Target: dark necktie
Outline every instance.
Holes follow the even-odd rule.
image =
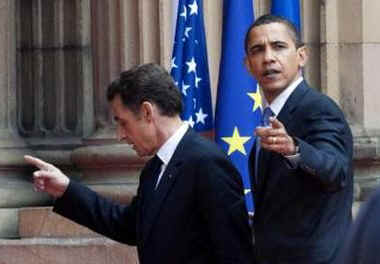
[[[161,169],[163,163],[160,158],[156,155],[152,158],[152,160],[150,168],[150,177],[147,177],[145,186],[144,195],[144,206],[146,209],[154,198],[155,190],[155,189]]]
[[[269,118],[272,116],[274,116],[274,114],[270,107],[266,107],[263,111],[262,117],[261,120],[261,126],[262,126],[266,127],[270,125]],[[256,143],[255,162],[255,176],[256,184],[258,181],[258,175],[259,169],[258,169],[260,165],[259,166],[259,162],[260,146],[260,139],[258,136],[256,139]]]
[[[159,175],[161,171],[162,162],[160,158],[156,155],[152,158],[148,173],[146,171],[146,177],[143,184],[143,194],[142,198],[143,204],[142,208],[143,212],[142,221],[142,237],[146,237],[147,233],[149,232],[149,228],[152,224],[154,220],[152,216],[151,212],[153,212],[152,208],[154,207],[155,197],[156,192],[155,188]]]

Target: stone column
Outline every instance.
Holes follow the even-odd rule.
[[[18,134],[16,127],[16,120],[17,116],[16,111],[16,52],[15,9],[15,0],[0,0],[0,103],[0,150],[1,154],[0,165],[0,237],[12,237],[17,236],[17,212],[16,207],[23,203],[32,192],[30,181],[24,172],[23,167],[23,155],[30,153],[25,147],[25,143]]]
[[[302,26],[301,31],[301,36],[306,46],[308,53],[308,61],[306,66],[304,70],[304,78],[308,81],[310,85],[316,89],[321,89],[320,54],[321,49],[320,38],[320,13],[315,11],[319,9],[319,1],[309,1],[301,1],[301,22]]]
[[[46,194],[34,192],[31,182],[33,168],[25,164],[23,158],[25,154],[35,154],[55,164],[70,175],[80,177],[79,173],[70,173],[73,169],[70,157],[72,147],[80,144],[81,137],[93,133],[93,124],[92,67],[90,55],[89,20],[90,0],[67,1],[63,0],[52,1],[30,0],[0,0],[0,67],[0,149],[1,153],[0,168],[0,237],[18,237],[18,225],[17,212],[19,207],[52,205],[52,198]]]
[[[18,135],[16,127],[16,120],[17,116],[16,107],[16,46],[15,13],[15,1],[9,0],[0,0],[0,55],[2,59],[0,61],[0,135],[0,148],[17,148],[26,146],[23,141]]]
[[[380,177],[380,159],[378,142],[380,134],[380,116],[377,112],[378,106],[380,76],[378,72],[378,63],[380,59],[380,31],[377,25],[378,12],[380,5],[379,1],[354,0],[336,1],[321,1],[321,38],[322,52],[321,56],[322,90],[333,98],[342,108],[353,130],[355,145],[354,159],[355,163],[355,199],[360,200],[365,200],[371,192],[378,184]]]
[[[95,125],[96,129],[93,134],[83,139],[84,145],[74,150],[71,159],[81,171],[81,181],[100,193],[116,200],[128,203],[136,190],[139,172],[146,160],[137,157],[136,153],[126,144],[118,144],[115,135],[115,128],[106,97],[106,90],[111,81],[118,77],[120,72],[140,63],[151,62],[161,62],[163,45],[160,41],[160,37],[163,31],[161,22],[167,20],[161,14],[167,11],[166,7],[161,9],[164,4],[159,1],[142,0],[136,1],[112,0],[93,0],[91,4],[92,37],[94,77]]]

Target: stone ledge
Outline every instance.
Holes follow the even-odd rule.
[[[138,263],[136,248],[121,244],[105,238],[67,239],[52,239],[40,238],[38,239],[4,240],[0,240],[0,263],[9,264],[65,264],[70,263],[74,264],[78,263],[85,264],[115,264]]]
[[[360,129],[356,129],[357,131],[354,130],[354,134],[356,134],[354,141],[354,169],[355,191],[355,201],[366,201],[368,198],[378,186],[380,181],[380,150],[379,141],[380,137],[378,136],[379,132],[372,131],[372,132],[361,131]]]
[[[80,168],[114,168],[121,167],[134,168],[141,169],[144,165],[147,159],[138,157],[135,151],[131,147],[126,144],[113,144],[111,145],[95,146],[91,146],[81,147],[74,150],[72,154],[72,160],[75,165]]]
[[[380,161],[380,150],[378,145],[379,139],[377,136],[369,137],[371,136],[359,136],[354,138],[354,160],[357,161]]]
[[[79,225],[70,220],[61,216],[57,214],[52,211],[52,207],[34,207],[30,208],[23,208],[19,210],[19,234],[21,238],[67,238],[92,237],[101,236],[85,227]]]

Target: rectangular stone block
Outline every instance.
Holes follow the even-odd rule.
[[[320,71],[321,67],[320,68],[321,63],[320,56],[321,58],[320,50],[320,46],[316,44],[308,43],[306,44],[308,55],[308,60],[305,68],[304,69],[304,76],[311,86],[319,90],[321,89],[320,85],[321,81],[320,79],[321,73]]]
[[[60,238],[69,237],[73,238],[80,237],[92,237],[101,236],[94,232],[93,232],[87,228],[79,225],[57,214],[52,211],[52,207],[35,207],[31,208],[23,208],[19,210],[19,234],[21,238]]]
[[[339,41],[345,43],[362,43],[363,39],[363,18],[366,14],[363,9],[363,5],[362,3],[366,0],[344,0],[344,4],[337,5],[338,29]],[[334,14],[331,13],[332,17],[328,17],[325,19],[335,19]],[[324,1],[327,2],[338,2],[336,1]],[[377,2],[375,1],[369,1],[372,2]],[[340,2],[343,3],[343,1]]]
[[[380,91],[379,87],[380,77],[378,69],[379,69],[380,51],[380,43],[371,43],[362,45],[363,55],[363,90],[364,102],[363,106],[364,110],[364,126],[367,130],[371,131],[372,130],[378,133],[379,126],[380,122],[380,115],[378,114],[379,108],[379,103]]]
[[[362,2],[363,8],[363,21],[363,42],[372,43],[379,43],[380,41],[380,30],[376,29],[378,28],[378,21],[380,6],[380,1],[367,1],[363,0]]]
[[[359,43],[353,43],[351,44],[344,44],[339,46],[339,85],[340,85],[339,89],[340,97],[339,102],[350,124],[363,124],[363,119],[365,118],[364,107],[364,95],[363,84],[365,75],[363,71],[363,46]]]
[[[303,40],[308,43],[319,44],[320,42],[321,23],[320,20],[323,19],[319,11],[321,7],[320,8],[321,3],[318,1],[303,1],[303,4],[301,10],[301,22],[303,26],[302,25],[301,33]]]
[[[10,240],[0,240],[0,264],[65,264],[69,263],[74,264],[127,264],[138,263],[136,249],[104,238],[92,238],[88,239],[32,239]]]
[[[339,46],[336,44],[326,44],[321,47],[320,51],[321,57],[321,91],[329,96],[339,103],[340,97],[340,90],[339,59],[338,61],[339,55]]]

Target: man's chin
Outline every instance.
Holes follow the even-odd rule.
[[[138,156],[138,157],[142,158],[146,156],[148,155],[144,155],[146,154],[140,152],[136,150],[135,151]]]
[[[141,158],[153,156],[155,153],[149,153],[143,152],[136,150],[135,151],[138,156],[139,157]]]
[[[264,86],[260,86],[265,96],[266,95],[267,95],[271,97],[276,96],[282,92],[286,87],[280,84],[273,83],[273,84],[268,85]]]

